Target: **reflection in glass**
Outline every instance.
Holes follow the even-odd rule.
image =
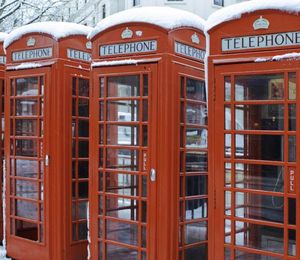
[[[296,230],[288,230],[288,254],[291,256],[296,256]]]
[[[89,121],[87,120],[78,120],[78,137],[89,137]]]
[[[225,149],[224,154],[225,152],[225,157],[231,157],[231,150],[232,152],[231,145],[232,147],[231,138],[231,134],[225,134]]]
[[[38,145],[36,144],[38,144],[37,140],[25,139],[17,139],[16,142],[16,155],[18,156],[33,157],[37,157],[38,153],[37,151]]]
[[[282,135],[247,135],[237,134],[235,138],[236,147],[235,158],[244,159],[266,160],[275,161],[283,161],[284,157],[283,158],[284,146],[284,139]]]
[[[230,106],[226,105],[225,108],[225,130],[231,130],[231,110]]]
[[[78,141],[78,157],[81,158],[88,158],[89,156],[89,142],[87,141]]]
[[[200,101],[206,101],[206,97],[205,82],[203,81],[187,78],[186,81],[186,98]]]
[[[119,173],[116,174],[107,172],[106,175],[106,192],[115,193],[121,195],[134,196],[138,196],[138,176],[136,175],[127,174]]]
[[[138,126],[115,125],[107,125],[107,144],[112,145],[129,145],[133,146],[139,144],[139,139],[138,132],[139,134],[138,127]]]
[[[225,163],[225,186],[227,187],[231,187],[231,163]]]
[[[294,198],[288,198],[288,224],[292,225],[296,225],[296,216],[297,212],[296,211],[296,199]]]
[[[296,104],[289,104],[288,107],[288,116],[289,114],[288,121],[288,125],[289,123],[288,130],[291,131],[296,131]]]
[[[139,103],[137,100],[121,100],[117,101],[108,101],[107,104],[107,121],[114,121],[125,122],[138,121],[139,119],[139,115],[138,111]]]
[[[106,239],[132,245],[138,245],[138,225],[135,223],[125,223],[117,221],[113,221],[108,219],[106,221]]]
[[[186,152],[185,155],[185,167],[186,172],[206,172],[207,170],[207,153],[205,152],[198,152],[194,151],[196,152]]]
[[[187,175],[186,178],[186,194],[184,195],[189,196],[206,195],[207,193],[207,177],[206,175],[190,176]]]
[[[13,104],[10,105],[12,105],[11,109],[12,113],[14,111],[16,112],[14,114],[18,116],[37,116],[38,114],[38,99],[16,99],[15,102],[15,109],[13,108]]]
[[[207,245],[206,243],[204,244],[198,245],[194,247],[186,248],[184,251],[184,259],[187,260],[194,260],[199,258],[200,255],[202,259],[208,259],[208,252]]]
[[[247,218],[259,220],[263,220],[273,222],[284,223],[284,198],[282,197],[268,195],[264,195],[251,193],[247,193],[237,192],[235,198],[235,202],[236,206],[235,209],[235,216],[242,218]]]
[[[207,129],[202,128],[196,129],[198,128],[187,128],[186,131],[186,147],[189,148],[199,148],[206,149],[207,147]]]
[[[22,238],[29,239],[34,241],[38,241],[38,225],[34,223],[28,222],[21,220],[15,220],[15,235]]]
[[[296,162],[296,136],[288,136],[288,161],[291,162]]]
[[[16,216],[17,216],[33,220],[37,220],[38,216],[38,209],[37,204],[32,202],[20,200],[16,200]]]
[[[37,178],[38,174],[38,161],[30,160],[16,159],[16,175],[21,177],[32,178]]]
[[[225,101],[230,101],[231,99],[231,81],[230,77],[225,77]]]
[[[265,104],[263,105],[239,105],[235,106],[235,129],[238,130],[284,130],[284,105],[270,104]]]
[[[108,77],[108,81],[107,88],[108,97],[128,97],[139,96],[140,94],[140,79],[139,75],[129,75],[124,76]]]
[[[247,164],[239,163],[235,163],[235,184],[237,188],[251,189],[258,190],[262,190],[276,192],[283,192],[284,186],[284,170],[282,166],[262,165]]]
[[[89,97],[89,80],[87,79],[79,78],[79,91],[78,95],[80,96]]]
[[[138,260],[138,252],[137,250],[119,246],[108,244],[106,246],[106,259],[113,260]]]
[[[296,94],[297,90],[296,83],[296,73],[294,72],[290,72],[289,74],[288,72],[289,84],[288,82],[289,88],[289,100],[296,100]]]
[[[86,99],[79,98],[78,101],[78,116],[83,117],[89,117],[89,101],[90,100]]]
[[[235,250],[235,260],[282,260],[282,258],[273,257],[273,256],[257,254],[241,251]]]
[[[106,215],[109,216],[122,219],[132,220],[137,221],[138,219],[138,201],[125,198],[117,197],[107,197],[106,200]]]
[[[26,198],[34,199],[38,199],[38,184],[35,182],[24,180],[16,180],[16,196]]]
[[[207,110],[205,105],[191,103],[187,103],[186,108],[186,114],[185,119],[186,117],[186,122],[184,123],[190,124],[207,125]]]
[[[37,120],[35,119],[17,119],[15,120],[16,126],[16,131],[15,135],[18,136],[34,136],[39,135],[38,131],[38,127]]]
[[[284,235],[283,232],[283,228],[280,228],[255,224],[243,222],[236,221],[235,228],[236,233],[235,238],[235,244],[239,246],[243,246],[257,249],[258,250],[263,250],[283,254],[284,250],[284,246],[283,239]]]
[[[225,242],[226,244],[230,244],[231,242],[231,220],[227,219],[225,219],[224,234],[225,232]]]
[[[39,95],[38,80],[38,78],[36,77],[31,77],[29,78],[17,78],[16,81],[16,96],[35,96]]]
[[[190,244],[207,240],[207,222],[205,221],[203,222],[187,224],[185,226],[185,244]]]
[[[117,169],[121,170],[132,171],[138,170],[138,152],[137,150],[123,149],[119,149],[107,148],[106,165],[107,168]]]
[[[246,100],[282,100],[284,97],[284,74],[271,74],[269,75],[257,75],[235,76],[235,100],[239,101]]]
[[[207,199],[193,199],[191,200],[186,200],[185,203],[185,219],[188,220],[192,220],[196,219],[207,218]]]
[[[231,191],[225,191],[225,214],[227,215],[231,215],[231,205],[232,207],[231,198]]]

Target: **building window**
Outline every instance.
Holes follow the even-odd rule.
[[[140,4],[140,0],[133,0],[133,6],[141,5]]]
[[[104,5],[106,4],[102,5],[102,18],[104,19],[106,16],[106,5]]]
[[[213,0],[213,5],[224,7],[224,0]]]

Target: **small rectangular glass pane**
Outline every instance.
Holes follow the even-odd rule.
[[[296,83],[296,73],[294,72],[290,72],[292,73],[288,73],[289,83],[288,82],[289,86],[289,100],[296,100],[296,94],[297,90]]]
[[[34,223],[24,221],[20,220],[11,220],[11,223],[15,223],[15,235],[19,237],[20,237],[34,241],[38,241],[38,225]]]
[[[296,256],[296,230],[288,230],[288,254],[291,256]]]
[[[224,234],[225,232],[225,241],[223,241],[227,244],[230,244],[231,242],[231,220],[225,219]]]
[[[296,214],[297,216],[296,207],[296,199],[294,198],[288,198],[288,224],[292,225],[296,225]]]
[[[87,120],[80,120],[82,119],[78,120],[78,137],[89,137],[89,121]]]
[[[16,96],[35,96],[39,95],[38,77],[31,77],[29,78],[20,78],[16,79]]]
[[[291,162],[296,162],[296,136],[288,136],[288,161]]]
[[[123,223],[125,222],[114,221],[107,219],[106,222],[106,239],[132,245],[138,245],[138,225],[134,223]]]
[[[107,172],[106,175],[106,192],[115,193],[120,195],[133,196],[138,196],[138,188],[139,184],[137,175],[128,174],[120,173],[111,173]]]
[[[289,104],[288,107],[288,130],[291,131],[296,131],[296,104]]]
[[[79,93],[78,95],[80,96],[89,97],[89,80],[87,79],[79,78]]]
[[[190,200],[186,200],[185,203],[185,220],[192,220],[204,218],[207,218],[207,199],[194,199]]]
[[[33,199],[38,199],[38,184],[39,183],[30,181],[24,180],[16,180],[16,196],[19,197]]]
[[[201,175],[197,176],[186,176],[186,196],[192,196],[203,195],[207,195],[207,176],[205,175]]]
[[[107,144],[110,145],[126,145],[135,146],[139,144],[139,130],[138,132],[139,127],[137,126],[116,125],[107,125]]]
[[[128,76],[129,75],[126,76],[108,77],[108,81],[107,88],[108,97],[128,97],[139,96],[140,94],[140,79],[139,75],[132,75]]]
[[[37,120],[35,119],[16,119],[15,122],[15,131],[16,131],[15,135],[18,136],[37,136],[39,135],[38,131],[38,127]]]
[[[235,101],[250,100],[283,100],[284,96],[284,74],[271,74],[267,75],[257,75],[235,76]]]
[[[119,149],[107,148],[106,151],[107,151],[106,160],[106,166],[107,168],[123,170],[130,171],[135,171],[139,169],[138,151],[137,150],[123,149]]]
[[[251,193],[247,193],[237,192],[235,196],[235,216],[241,218],[247,218],[251,219],[282,223],[284,222],[284,199],[283,197],[267,195],[263,195]]]
[[[129,260],[129,256],[130,256],[130,260],[138,260],[138,252],[137,250],[119,246],[114,245],[110,244],[107,244],[106,247],[106,259],[125,260]]]
[[[207,240],[207,223],[206,221],[204,222],[195,223],[187,224],[185,226],[185,242],[186,244],[190,244],[199,242]]]
[[[188,124],[207,125],[207,111],[206,106],[201,104],[187,103],[186,108],[186,116],[185,114],[186,119],[186,123]]]
[[[208,139],[207,129],[203,128],[187,128],[186,131],[186,148],[197,148],[206,149],[207,147],[207,137]]]
[[[224,196],[225,194],[225,214],[227,215],[231,215],[231,210],[232,206],[231,199],[231,191],[225,191]]]
[[[11,109],[13,113],[14,110],[14,114],[18,116],[39,116],[38,99],[32,99],[34,98],[27,99],[29,98],[23,99],[23,98],[21,99],[16,99],[15,102],[15,110],[12,106]],[[14,103],[10,104],[13,105],[13,104]]]
[[[16,154],[17,156],[32,157],[37,157],[38,153],[38,142],[37,140],[29,139],[17,139],[16,142]]]
[[[79,98],[78,101],[78,115],[81,117],[89,117],[89,100],[87,99]]]
[[[241,105],[235,106],[235,129],[238,130],[284,130],[284,105],[270,104],[266,104],[264,105]]]
[[[16,200],[16,216],[17,216],[33,220],[38,220],[38,208],[37,203],[35,203],[27,201],[20,200]]]
[[[225,91],[225,96],[224,94],[225,98],[224,97],[225,101],[230,101],[231,99],[231,78],[229,77],[225,77],[225,87],[224,85]]]
[[[230,134],[226,134],[224,135],[225,141],[225,151],[224,149],[225,157],[229,158],[230,156],[231,158],[232,152],[232,146],[231,139],[232,135]]]
[[[235,157],[241,159],[267,160],[270,161],[284,161],[284,139],[282,135],[247,135],[237,134],[235,137]]]
[[[204,259],[208,259],[208,247],[206,243],[192,247],[188,248],[187,247],[184,251],[184,259],[187,260],[192,260],[196,259],[198,260],[199,256],[201,256],[201,260]]]
[[[139,121],[139,112],[138,114],[139,108],[139,102],[136,100],[121,100],[117,101],[108,101],[107,104],[107,121],[113,121],[126,122]]]
[[[235,185],[237,188],[248,189],[269,191],[276,192],[283,192],[284,186],[284,169],[282,166],[262,165],[247,164],[239,163],[235,163]]]
[[[189,99],[203,101],[205,102],[206,101],[206,97],[205,82],[199,80],[188,78],[186,80],[186,98]]]
[[[109,216],[122,219],[132,220],[137,221],[138,219],[138,202],[139,201],[120,197],[107,197],[106,200],[106,215]]]
[[[223,129],[227,130],[231,130],[231,107],[227,105],[225,107],[225,123],[224,127],[226,127]]]
[[[186,152],[185,155],[185,167],[186,172],[206,172],[208,168],[208,164],[207,153],[205,152],[198,152],[194,151],[196,152]]]
[[[283,228],[280,228],[268,226],[249,223],[236,221],[235,228],[236,233],[235,238],[235,244],[239,246],[243,246],[251,248],[258,250],[270,251],[271,252],[283,254],[284,250],[284,244],[283,240],[284,236],[283,232]]]
[[[148,75],[146,74],[144,75],[143,76],[143,96],[148,96],[148,90],[149,92],[148,86],[149,88],[148,84],[149,85],[148,79]]]
[[[39,170],[38,163],[39,165],[38,161],[21,159],[16,159],[16,176],[30,178],[37,178]]]
[[[231,163],[225,163],[225,186],[227,187],[231,187]]]
[[[235,250],[235,260],[282,260],[282,258],[273,257],[273,256],[259,254],[251,253],[248,252]]]

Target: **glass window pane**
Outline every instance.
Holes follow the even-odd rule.
[[[231,78],[229,77],[225,77],[225,101],[230,101],[231,99]]]
[[[82,117],[89,117],[89,101],[88,99],[84,99],[80,98],[79,100],[78,98],[78,115]]]
[[[207,176],[205,175],[201,175],[197,176],[186,176],[186,196],[190,196],[205,195],[207,194]]]
[[[15,120],[16,126],[16,131],[15,135],[18,136],[37,136],[39,135],[38,131],[38,127],[37,120],[35,119],[17,119]]]
[[[33,220],[38,220],[38,208],[36,203],[20,200],[16,200],[16,216],[17,216]]]
[[[138,260],[138,251],[134,249],[127,248],[119,246],[111,245],[112,244],[107,244],[106,247],[106,259],[125,260],[129,260],[128,256],[129,257],[130,255],[130,260]]]
[[[35,182],[24,180],[16,180],[16,196],[26,198],[34,199],[38,199],[38,184]]]
[[[104,79],[102,76],[100,79],[100,98],[103,98],[104,96]]]
[[[16,96],[34,96],[39,95],[38,78],[39,77],[33,77],[29,78],[20,78],[16,79]]]
[[[207,125],[207,110],[205,105],[191,103],[187,103],[186,110],[186,123],[189,124]]]
[[[82,222],[78,223],[78,239],[81,240],[87,240],[88,237],[87,232],[87,222]]]
[[[296,73],[292,72],[293,73],[288,73],[289,81],[289,100],[296,100],[296,94],[297,90],[296,83]]]
[[[202,128],[196,129],[198,128],[187,128],[186,131],[186,147],[189,148],[199,148],[206,149],[207,147],[207,140],[208,136],[207,129]]]
[[[130,171],[134,171],[139,169],[138,155],[138,151],[137,150],[123,149],[119,149],[107,148],[106,165],[107,169],[108,168],[123,170]]]
[[[16,175],[21,177],[32,178],[37,178],[39,169],[38,165],[38,161],[29,160],[17,159],[16,160]]]
[[[291,162],[296,162],[296,136],[289,136],[288,139],[288,146],[289,144],[288,151],[288,161]]]
[[[85,120],[78,120],[78,137],[89,137],[89,121]]]
[[[225,241],[223,241],[227,244],[230,244],[231,242],[231,220],[225,219],[225,224],[224,228],[225,236]]]
[[[288,245],[288,254],[291,256],[296,256],[296,230],[288,230],[288,242],[289,240]]]
[[[129,122],[134,121],[138,121],[139,119],[139,112],[138,114],[139,102],[136,100],[121,100],[119,101],[108,101],[107,104],[107,120],[110,121]]]
[[[81,158],[88,158],[89,156],[89,142],[87,141],[78,141],[78,157]]]
[[[108,97],[126,97],[139,96],[140,94],[140,79],[139,75],[133,75],[129,76],[125,76],[109,77],[108,80],[108,84],[107,89]]]
[[[263,250],[283,254],[284,250],[284,246],[283,239],[284,235],[283,232],[283,228],[279,228],[275,227],[260,225],[249,223],[236,221],[235,227],[236,231],[235,239],[236,245],[254,248],[258,250]]]
[[[280,161],[284,161],[283,151],[284,153],[284,139],[282,135],[245,135],[239,134],[235,136],[236,149],[235,153],[235,157],[241,159],[252,159],[261,160]]]
[[[15,228],[16,232],[15,234],[16,236],[31,240],[36,241],[38,241],[38,226],[37,224],[24,221],[20,220],[16,220],[15,223]]]
[[[77,79],[78,78],[74,77],[72,79],[72,95],[75,96],[77,95],[77,90],[76,85]]]
[[[89,176],[89,162],[87,161],[78,161],[78,178],[82,179],[83,178],[88,178]]]
[[[288,224],[292,225],[296,225],[296,216],[297,212],[296,211],[296,199],[294,198],[288,198]]]
[[[230,134],[225,134],[225,149],[224,154],[225,152],[225,157],[229,158],[230,156],[231,158],[232,151],[231,153],[232,149],[232,144],[231,139],[232,135]]]
[[[267,260],[282,260],[282,258],[273,257],[268,255],[264,255],[252,253],[241,251],[235,250],[235,255],[236,253],[235,260]]]
[[[284,74],[271,74],[269,75],[257,75],[235,76],[235,100],[239,101],[246,100],[282,100],[284,97]]]
[[[138,176],[136,175],[127,174],[119,173],[115,174],[106,172],[106,192],[115,193],[121,195],[134,196],[138,196]]]
[[[89,80],[87,79],[79,78],[79,96],[82,96],[89,97]]]
[[[15,110],[12,106],[11,108],[13,112],[14,111],[16,112],[14,114],[18,116],[37,116],[39,112],[38,107],[38,99],[29,99],[25,98],[27,99],[18,99],[14,100],[16,101],[15,106],[16,104]]]
[[[38,144],[37,140],[30,140],[17,139],[16,142],[16,155],[18,156],[33,157],[37,157],[38,153],[37,148],[38,150]]]
[[[262,190],[276,192],[283,192],[284,186],[284,169],[282,166],[262,165],[255,165],[239,163],[235,163],[235,184],[237,188],[251,189],[258,190]]]
[[[239,105],[235,107],[235,129],[238,130],[284,130],[284,105],[270,104],[272,105]]]
[[[132,220],[137,221],[138,219],[138,201],[125,198],[117,197],[107,197],[106,200],[106,215],[109,216],[122,219]]]
[[[139,135],[138,126],[134,126],[116,125],[107,125],[107,144],[112,145],[129,145],[134,146],[139,144]]]
[[[208,165],[207,164],[207,153],[205,152],[186,152],[185,157],[185,162],[186,172],[206,172],[207,170]]]
[[[81,198],[88,198],[88,182],[79,182],[78,185],[78,197]]]
[[[225,186],[227,187],[231,187],[231,163],[225,163]]]
[[[87,219],[87,201],[79,201],[77,205],[78,205],[78,219]]]
[[[236,201],[235,216],[241,218],[248,218],[257,220],[261,220],[273,222],[284,223],[284,198],[276,196],[255,194],[251,193],[247,193],[237,192],[235,198]]]
[[[288,121],[289,124],[288,129],[290,131],[296,131],[296,104],[289,104],[288,107],[288,112],[289,116]]]
[[[190,244],[207,240],[207,223],[205,220],[205,222],[186,224],[185,227],[185,242],[186,244]]]
[[[186,81],[186,98],[189,99],[204,101],[204,102],[206,101],[206,97],[205,82],[203,81],[187,78]]]
[[[149,83],[148,80],[148,75],[146,74],[144,75],[143,76],[143,96],[148,96],[148,90],[149,92],[148,87]]]
[[[231,130],[231,110],[230,106],[226,105],[225,108],[225,130]]]
[[[111,240],[127,244],[134,245],[138,245],[138,225],[134,223],[123,223],[123,222],[108,220],[107,218],[106,223],[106,239]]]
[[[184,250],[184,260],[194,260],[199,258],[200,255],[201,257],[201,259],[208,259],[208,249],[207,244],[202,244],[194,247],[188,248]]]
[[[192,200],[186,200],[185,203],[185,219],[188,220],[192,220],[196,219],[207,218],[207,199],[194,199]]]

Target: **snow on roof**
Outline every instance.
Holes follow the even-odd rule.
[[[96,35],[101,32],[111,27],[121,24],[133,22],[140,22],[152,24],[156,25],[165,29],[169,30],[181,27],[192,27],[200,30],[204,30],[205,22],[204,20],[195,14],[185,11],[173,8],[167,7],[137,7],[120,12],[110,16],[100,21],[97,25],[88,36],[89,39],[91,39]]]
[[[7,33],[1,32],[0,33],[0,42],[4,42],[5,38],[9,35]]]
[[[205,30],[208,31],[214,27],[224,22],[241,18],[242,15],[246,13],[251,13],[260,10],[265,10],[267,9],[284,11],[290,13],[298,14],[300,11],[300,0],[253,0],[231,5],[221,9],[215,12],[209,16],[206,23]]]
[[[55,40],[59,40],[59,39],[74,35],[82,35],[87,36],[93,28],[86,26],[82,25],[73,23],[61,22],[38,22],[40,23],[35,23],[23,26],[16,29],[11,32],[7,37],[4,42],[4,48],[6,48],[15,41],[19,39],[24,35],[30,33],[43,33],[51,35]]]

